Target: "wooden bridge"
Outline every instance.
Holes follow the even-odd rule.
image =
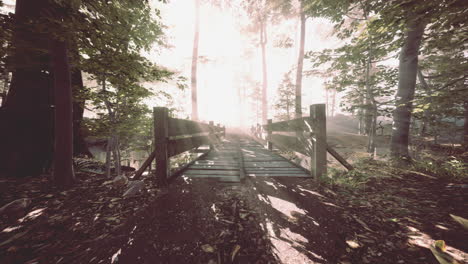
[[[326,138],[325,104],[310,105],[310,116],[274,123],[270,120],[264,125],[254,131],[251,135],[236,133],[226,135],[226,127],[216,126],[212,122],[206,124],[189,120],[173,118],[169,116],[167,108],[158,107],[154,108],[154,142],[155,150],[136,173],[134,178],[139,178],[153,160],[156,160],[156,176],[159,183],[164,186],[170,178],[181,176],[195,178],[206,178],[217,179],[223,182],[240,182],[246,177],[320,177],[327,174],[327,151],[347,168],[352,169],[350,165],[328,146]],[[208,145],[209,149],[198,158],[176,171],[171,173],[169,158],[189,150],[194,150],[203,145]],[[311,158],[308,168],[301,167],[278,154],[278,149],[294,151]]]

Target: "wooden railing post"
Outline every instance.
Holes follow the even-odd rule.
[[[209,121],[209,125],[211,126],[210,129],[210,137],[209,135],[210,142],[209,149],[212,150],[214,149],[213,142],[213,141],[215,138],[216,128],[214,127],[214,123],[213,121]]]
[[[325,176],[327,172],[327,147],[326,124],[326,115],[325,104],[315,104],[310,106],[310,117],[315,139],[312,156],[311,157],[311,171],[312,175],[316,180],[320,177]]]
[[[168,151],[168,109],[164,107],[153,107],[154,127],[154,136],[155,148],[156,170],[156,176],[157,182],[161,185],[166,185],[170,170]]]
[[[267,122],[267,149],[271,151],[273,150],[272,135],[272,119],[268,119]]]

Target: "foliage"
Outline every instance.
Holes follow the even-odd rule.
[[[435,176],[440,178],[444,178],[450,180],[466,180],[468,176],[465,170],[468,168],[468,164],[459,158],[452,156],[442,159],[431,159],[427,157],[423,159],[417,159],[412,162],[412,166],[415,171],[418,171],[426,174]]]
[[[273,106],[276,111],[276,118],[280,120],[289,120],[294,118],[295,93],[295,85],[293,84],[290,76],[291,72],[289,72],[284,75],[283,80],[280,85],[278,89],[276,102]]]

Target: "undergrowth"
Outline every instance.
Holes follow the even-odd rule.
[[[411,165],[413,170],[420,172],[425,173],[429,175],[448,180],[456,180],[454,181],[468,180],[468,163],[463,161],[462,159],[454,156],[450,156],[443,159],[437,159],[429,158],[414,160]]]
[[[364,188],[366,183],[370,180],[370,178],[378,176],[373,174],[372,168],[382,163],[368,158],[364,158],[359,160],[353,165],[355,169],[350,171],[341,170],[333,168],[329,168],[326,176],[321,178],[320,180],[322,183],[331,187],[339,187],[347,189],[359,189]]]

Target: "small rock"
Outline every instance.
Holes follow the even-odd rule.
[[[126,176],[123,175],[115,177],[112,181],[112,183],[115,187],[119,187],[124,186],[128,183],[128,178]]]

